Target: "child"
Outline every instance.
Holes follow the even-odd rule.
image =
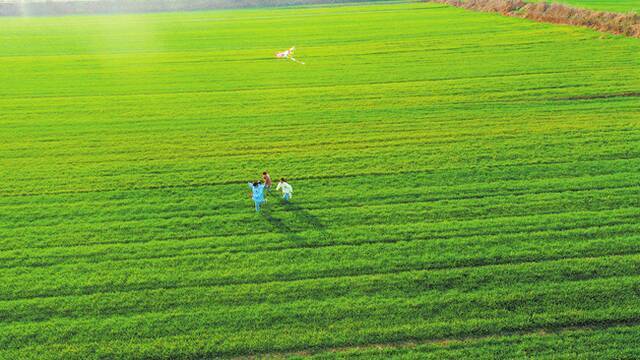
[[[281,190],[283,193],[283,198],[287,203],[291,198],[293,190],[291,185],[286,182],[285,178],[281,178],[281,179],[277,186],[276,190]]]
[[[262,178],[264,182],[266,192],[267,191],[270,195],[271,193],[271,191],[272,181],[267,171],[266,171],[262,173]]]
[[[252,197],[255,204],[256,213],[260,211],[260,206],[264,201],[264,191],[265,185],[260,183],[259,181],[252,182],[254,183],[249,182],[248,185],[252,192]]]

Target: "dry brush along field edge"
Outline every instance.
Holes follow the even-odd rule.
[[[634,37],[640,37],[640,15],[633,13],[621,13],[580,8],[564,4],[543,2],[531,3],[520,0],[425,0],[450,5],[476,11],[489,12],[495,12],[508,16],[524,18],[542,22],[587,27],[598,31]]]

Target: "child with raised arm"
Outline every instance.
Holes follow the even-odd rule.
[[[291,198],[293,190],[291,185],[287,182],[285,178],[281,178],[276,188],[276,190],[281,190],[283,194],[283,198],[287,203]]]
[[[260,206],[264,201],[264,193],[265,185],[260,183],[259,181],[252,182],[254,183],[249,182],[248,185],[252,192],[252,198],[255,204],[256,213],[260,211]]]

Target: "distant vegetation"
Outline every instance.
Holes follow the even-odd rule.
[[[520,0],[430,0],[432,1],[478,11],[495,12],[510,16],[521,17],[539,21],[588,27],[600,31],[636,37],[640,37],[640,15],[633,13],[620,13],[600,11],[583,8],[578,8],[563,4],[542,2],[531,3]]]
[[[571,5],[583,8],[588,8],[598,10],[620,12],[640,12],[640,0],[556,0],[555,2]],[[529,2],[540,2],[543,0],[526,0]]]
[[[377,0],[150,0],[142,1],[120,0],[79,0],[77,1],[38,1],[27,3],[22,3],[18,1],[0,3],[0,16],[20,16],[27,15],[34,16],[80,14],[133,13],[193,10],[219,9],[232,8],[289,6],[293,5],[356,2],[368,2]]]

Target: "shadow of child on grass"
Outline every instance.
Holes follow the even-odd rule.
[[[257,181],[248,184],[251,191],[251,196],[255,204],[255,208],[270,224],[274,230],[284,234],[291,234],[306,230],[315,230],[322,231],[326,228],[323,223],[307,209],[297,203],[291,202],[293,190],[293,187],[287,182],[285,178],[281,178],[275,190],[282,193],[282,197],[279,204],[284,212],[284,217],[274,216],[273,209],[274,204],[265,207],[267,193],[273,194],[269,191],[271,180],[267,172],[263,172],[263,177],[264,183]]]

